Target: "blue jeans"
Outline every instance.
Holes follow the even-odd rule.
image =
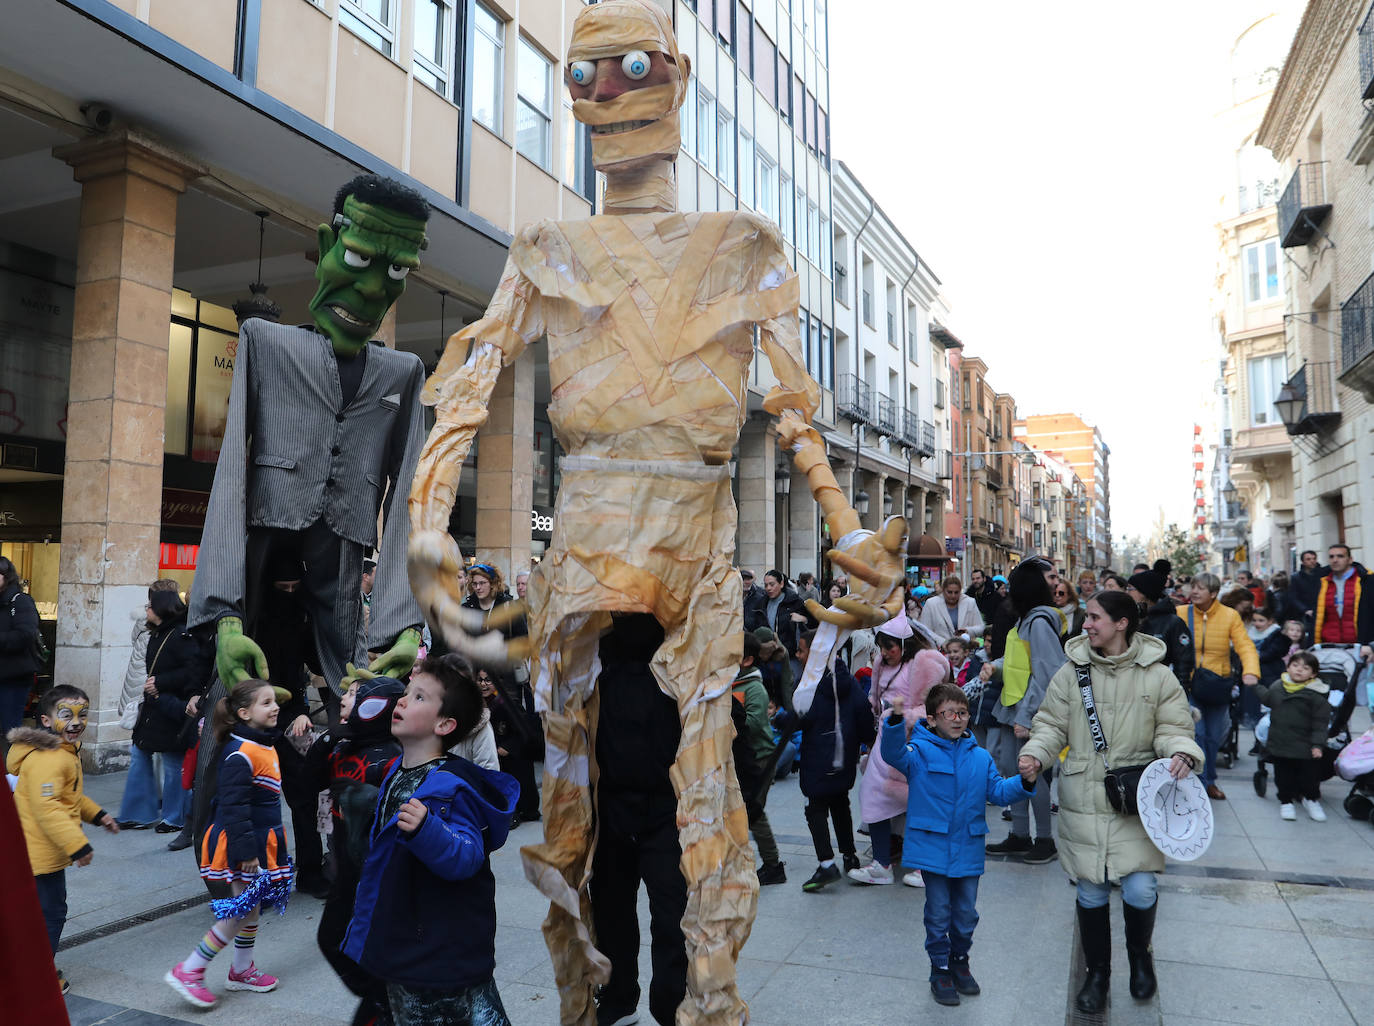
[[[1140,871],[1127,874],[1121,881],[1122,897],[1125,904],[1137,909],[1147,909],[1153,906],[1157,899],[1157,878],[1153,872]],[[1110,899],[1111,883],[1092,883],[1080,879],[1077,883],[1077,903],[1084,908],[1099,908],[1107,905]]]
[[[153,762],[155,755],[131,745],[131,761],[118,817],[120,822],[154,823],[160,820],[170,825],[179,827],[184,824],[188,792],[181,787],[181,774],[182,753],[160,753],[155,756],[161,760],[161,798],[159,799],[158,777]]]
[[[971,948],[972,936],[979,920],[976,904],[980,876],[949,877],[923,870],[922,875],[925,882],[924,924],[926,931],[925,945],[932,967],[947,968],[951,959],[959,961],[967,959]]]
[[[57,953],[58,946],[68,913],[65,870],[59,870],[53,873],[36,875],[34,879],[47,934],[53,954]]]
[[[31,676],[26,680],[21,681],[7,680],[0,683],[0,737],[7,735],[9,731],[22,725],[23,714],[33,682]]]
[[[1201,705],[1193,704],[1201,712],[1201,718],[1195,726],[1195,740],[1203,750],[1205,762],[1200,774],[1201,782],[1207,787],[1215,784],[1218,749],[1226,737],[1231,725],[1230,709],[1229,704]]]

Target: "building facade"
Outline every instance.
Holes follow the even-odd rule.
[[[1090,546],[1089,561],[1082,569],[1097,569],[1111,567],[1112,553],[1110,484],[1109,470],[1110,452],[1098,429],[1073,412],[1029,416],[1016,424],[1016,437],[1032,449],[1061,454],[1083,483],[1089,505],[1087,530]]]
[[[1283,290],[1285,375],[1272,404],[1292,443],[1294,550],[1318,549],[1340,539],[1352,546],[1358,559],[1371,540],[1367,516],[1374,508],[1374,436],[1369,404],[1374,395],[1374,231],[1369,212],[1374,203],[1374,117],[1368,105],[1374,94],[1374,26],[1369,3],[1352,0],[1315,0],[1307,5],[1256,137],[1283,167],[1283,186],[1277,205],[1277,240],[1290,271]]]

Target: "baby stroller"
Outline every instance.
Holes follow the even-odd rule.
[[[1327,747],[1323,757],[1320,781],[1327,781],[1335,775],[1335,758],[1350,741],[1348,726],[1356,702],[1356,686],[1362,666],[1357,645],[1318,644],[1307,650],[1317,657],[1320,669],[1318,676],[1330,688],[1329,699],[1332,708]],[[1258,765],[1253,777],[1255,793],[1264,798],[1267,789],[1268,773],[1266,762],[1269,757],[1261,739],[1262,729],[1267,725],[1268,715],[1267,711],[1256,731]]]

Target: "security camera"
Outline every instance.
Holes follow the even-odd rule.
[[[93,129],[100,132],[108,131],[114,122],[115,118],[114,111],[107,105],[97,102],[89,102],[81,106],[80,110],[87,124]]]

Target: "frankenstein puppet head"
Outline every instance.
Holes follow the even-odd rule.
[[[408,271],[419,266],[419,254],[427,245],[425,230],[430,206],[419,193],[394,180],[366,174],[347,183],[336,193],[331,224],[318,226],[319,257],[316,274],[319,285],[309,307],[318,329],[329,337],[337,354],[352,357],[375,336],[386,313],[403,292]]]
[[[678,111],[685,99],[691,61],[678,50],[668,14],[647,0],[605,0],[582,10],[575,21],[565,71],[575,118],[590,127],[593,164],[609,177],[675,162],[680,146]]]

